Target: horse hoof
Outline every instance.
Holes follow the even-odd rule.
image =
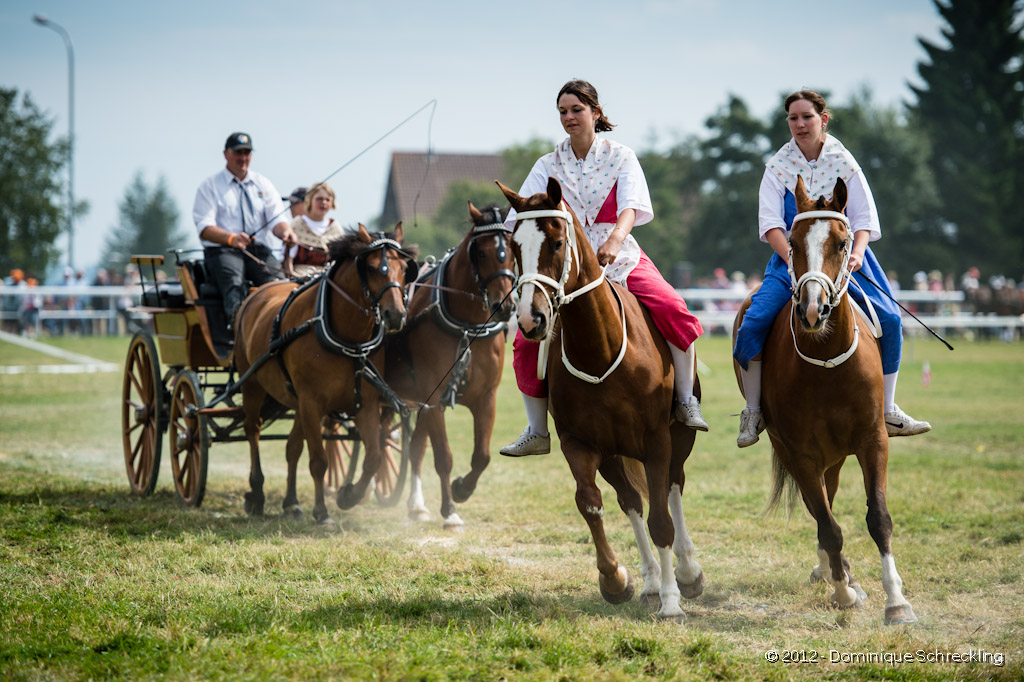
[[[303,513],[301,506],[297,504],[293,504],[288,506],[284,508],[284,514],[290,517],[295,520],[301,520]]]
[[[599,581],[600,592],[605,601],[611,604],[616,605],[622,604],[631,600],[634,594],[634,583],[632,575],[627,574],[628,578],[626,586],[620,593],[614,594],[606,590],[603,584]]]
[[[850,587],[846,587],[844,592],[837,591],[830,595],[830,602],[833,607],[841,609],[851,609],[860,607],[864,604],[857,598],[857,592]]]
[[[449,531],[461,532],[464,531],[464,521],[455,513],[453,513],[445,518],[443,525],[444,530]]]
[[[918,622],[918,619],[914,613],[910,604],[907,604],[885,608],[885,625],[894,625],[914,623]]]
[[[453,501],[456,503],[462,503],[468,500],[475,490],[475,485],[468,485],[462,477],[460,477],[452,481],[451,488]]]
[[[685,623],[686,619],[683,613],[673,614],[663,615],[659,614],[658,617],[661,622],[672,623],[681,625]]]
[[[850,587],[856,592],[858,602],[865,602],[867,599],[867,595],[860,585],[859,581],[854,580],[849,583]]]
[[[324,517],[317,519],[317,525],[321,527],[328,528],[336,526],[336,522],[329,515],[325,515]]]
[[[360,497],[355,494],[355,484],[349,484],[339,488],[336,498],[336,502],[339,508],[343,510],[347,510],[352,508],[360,502]]]
[[[425,522],[430,520],[431,516],[430,512],[424,506],[419,508],[413,508],[409,509],[409,516],[410,520],[420,522]]]
[[[249,492],[244,494],[244,509],[247,514],[251,516],[263,516],[264,500],[262,496],[257,497],[255,493]]]
[[[694,599],[700,596],[704,591],[706,584],[705,577],[702,570],[698,577],[693,583],[686,585],[677,580],[677,585],[682,596],[687,599]]]

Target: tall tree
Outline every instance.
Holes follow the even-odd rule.
[[[948,26],[942,30],[948,48],[919,38],[929,61],[917,65],[924,87],[911,87],[918,101],[911,107],[916,120],[932,142],[931,165],[941,201],[940,211],[955,244],[956,265],[960,271],[974,264],[991,273],[1019,274],[1024,260],[1024,222],[1018,204],[1024,190],[1024,37],[1018,0],[951,0],[947,3],[934,0],[936,7]]]
[[[757,240],[757,189],[764,172],[764,159],[773,151],[770,140],[771,126],[753,115],[739,97],[730,95],[727,103],[706,120],[710,136],[699,143],[701,189],[702,194],[694,228],[688,234],[689,253],[696,273],[706,275],[719,266],[750,272],[761,272],[771,250]]]
[[[883,238],[870,246],[885,268],[897,271],[904,283],[909,284],[911,273],[917,270],[939,269],[946,272],[956,267],[955,252],[950,236],[936,216],[938,200],[933,178],[928,165],[929,142],[920,129],[907,123],[901,108],[875,106],[870,89],[864,88],[844,104],[834,107],[829,129],[856,157],[870,185],[878,212]]]
[[[6,273],[13,266],[42,275],[60,256],[55,242],[66,226],[66,212],[63,199],[64,187],[60,173],[67,160],[68,147],[66,139],[61,138],[53,142],[48,141],[54,124],[34,104],[27,93],[19,98],[17,90],[0,88],[0,272]]]
[[[105,241],[104,263],[107,268],[122,271],[129,262],[131,254],[165,254],[170,248],[180,248],[190,243],[190,235],[178,229],[179,211],[168,191],[164,177],[160,177],[153,188],[148,187],[140,171],[126,189],[124,196],[119,205],[119,224],[111,228]]]

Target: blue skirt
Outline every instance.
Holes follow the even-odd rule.
[[[787,264],[774,252],[764,272],[763,284],[752,298],[738,333],[733,356],[745,371],[748,367],[749,361],[761,353],[774,321],[792,295]],[[871,301],[881,322],[882,336],[879,340],[883,374],[895,373],[899,368],[902,352],[902,323],[899,307],[864,278],[865,274],[892,296],[887,277],[869,246],[865,252],[862,268],[853,275],[855,282],[849,286],[848,292],[864,309],[864,293]]]

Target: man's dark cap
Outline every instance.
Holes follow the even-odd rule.
[[[225,150],[234,150],[245,149],[252,150],[252,142],[251,138],[247,133],[241,132],[235,132],[228,137],[225,144]]]
[[[291,205],[302,203],[308,190],[306,187],[296,187],[293,191],[285,200]]]

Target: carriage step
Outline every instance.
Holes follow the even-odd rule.
[[[232,406],[234,407],[212,408],[205,408],[198,410],[198,414],[205,416],[221,417],[236,416],[243,416],[244,412],[243,408],[239,406]]]

